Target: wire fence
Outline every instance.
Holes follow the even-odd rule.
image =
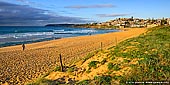
[[[127,39],[128,38],[134,35],[130,35],[125,37],[119,38],[116,37],[112,40],[102,40],[105,42],[100,41],[96,42],[90,42],[92,43],[88,44],[88,47],[84,47],[87,45],[85,44],[83,44],[79,45],[80,49],[74,49],[74,48],[66,50],[69,52],[67,53],[59,51],[58,52],[59,54],[63,54],[62,55],[63,58],[62,58],[64,62],[64,64],[69,64],[69,65],[73,64],[70,62],[73,62],[77,60],[79,60],[83,58],[88,54],[95,51],[103,49],[107,49],[108,48],[116,45],[120,42]],[[78,50],[76,52],[72,51],[74,50]],[[63,49],[65,48],[60,48]],[[68,46],[67,48],[69,48]]]

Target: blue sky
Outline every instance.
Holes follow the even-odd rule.
[[[97,22],[101,22],[117,18],[125,18],[133,16],[136,18],[146,18],[144,19],[151,18],[163,18],[161,17],[169,18],[170,16],[170,10],[169,12],[170,4],[170,0],[0,0],[0,25],[44,25],[50,23],[80,23]]]

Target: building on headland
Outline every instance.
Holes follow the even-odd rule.
[[[170,25],[170,18],[168,18],[167,21],[168,25]]]
[[[102,26],[100,25],[107,26],[115,26],[121,28],[134,27],[134,28],[139,27],[145,27],[148,25],[144,22],[146,21],[142,19],[132,18],[134,17],[130,18],[120,18],[113,20],[112,20],[105,22],[97,24],[98,25]]]
[[[147,28],[150,28],[158,26],[157,24],[151,24],[147,25]]]
[[[119,28],[121,29],[126,27],[124,25],[120,25]]]
[[[144,27],[148,28],[162,25],[170,25],[170,18],[154,19],[155,18],[149,19],[151,18],[147,19],[143,19],[131,17],[132,18],[119,18],[112,20],[110,20],[105,22],[97,23],[85,24],[85,26],[87,25],[88,27],[101,28],[140,28]]]

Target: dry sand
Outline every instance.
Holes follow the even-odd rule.
[[[66,38],[55,40],[41,42],[30,44],[26,44],[26,50],[22,52],[22,48],[21,45],[0,48],[0,84],[3,83],[7,82],[11,85],[12,84],[23,84],[35,78],[37,78],[49,71],[49,70],[54,68],[59,62],[59,53],[63,54],[62,55],[64,65],[65,64],[70,64],[71,62],[79,59],[82,58],[90,52],[101,48],[100,47],[101,41],[103,44],[103,48],[107,48],[108,47],[113,46],[117,43],[126,39],[137,36],[147,31],[146,30],[145,28],[134,28],[126,31],[116,32],[104,34],[93,35],[68,38]]]

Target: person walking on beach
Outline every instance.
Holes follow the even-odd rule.
[[[25,44],[22,44],[23,52],[25,49]]]

